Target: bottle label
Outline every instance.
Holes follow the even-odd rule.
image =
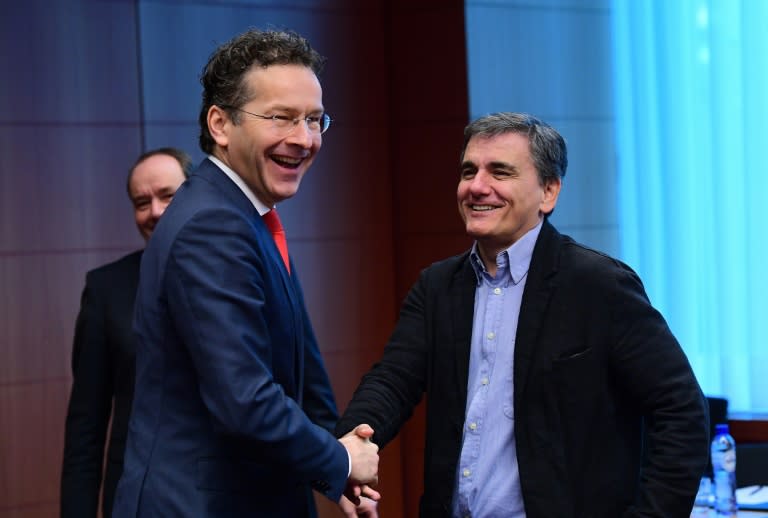
[[[722,465],[723,468],[726,472],[733,473],[735,472],[736,464],[736,454],[734,449],[729,451],[723,452]]]
[[[735,450],[731,450],[723,452],[722,451],[712,452],[712,464],[715,469],[720,468],[726,472],[731,473],[735,473],[736,461],[736,455]]]

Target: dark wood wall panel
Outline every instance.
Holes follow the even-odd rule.
[[[394,230],[395,292],[398,305],[422,269],[434,261],[463,251],[468,245],[458,214],[455,195],[458,179],[458,159],[464,127],[468,121],[467,75],[463,2],[426,0],[414,1],[398,0],[392,4],[391,25],[389,30],[391,61],[389,81],[393,101],[392,142],[393,178]],[[418,516],[418,502],[423,489],[424,408],[423,403],[401,434],[403,463],[404,517]]]
[[[36,253],[51,254],[94,249],[130,249],[140,246],[141,240],[134,226],[129,199],[126,194],[125,179],[130,166],[140,150],[139,125],[135,122],[129,125],[109,125],[60,122],[24,124],[16,127],[11,123],[0,123],[0,254]]]

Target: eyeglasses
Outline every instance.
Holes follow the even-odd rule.
[[[322,134],[326,132],[330,126],[332,121],[331,117],[325,113],[318,116],[311,116],[296,118],[292,118],[285,115],[265,115],[253,113],[243,109],[228,105],[222,105],[221,108],[236,110],[260,119],[272,121],[272,126],[276,131],[288,133],[293,130],[301,121],[305,121],[308,129],[312,132]]]

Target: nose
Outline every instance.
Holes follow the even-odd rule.
[[[469,182],[469,190],[474,194],[486,194],[490,191],[489,182],[489,174],[485,170],[481,169],[475,174]]]
[[[293,126],[289,134],[287,135],[286,140],[289,143],[295,144],[307,149],[311,147],[316,136],[319,138],[319,133],[310,130],[307,119],[299,119]]]
[[[162,215],[167,205],[163,200],[157,199],[153,199],[151,203],[151,216],[156,219],[159,219]]]

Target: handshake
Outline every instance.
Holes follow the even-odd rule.
[[[372,488],[378,484],[378,446],[370,440],[374,431],[368,424],[361,424],[338,440],[346,449],[351,460],[351,470],[348,480],[347,487],[339,503],[342,510],[349,517],[360,516],[377,517],[376,503],[380,498],[380,494]]]

